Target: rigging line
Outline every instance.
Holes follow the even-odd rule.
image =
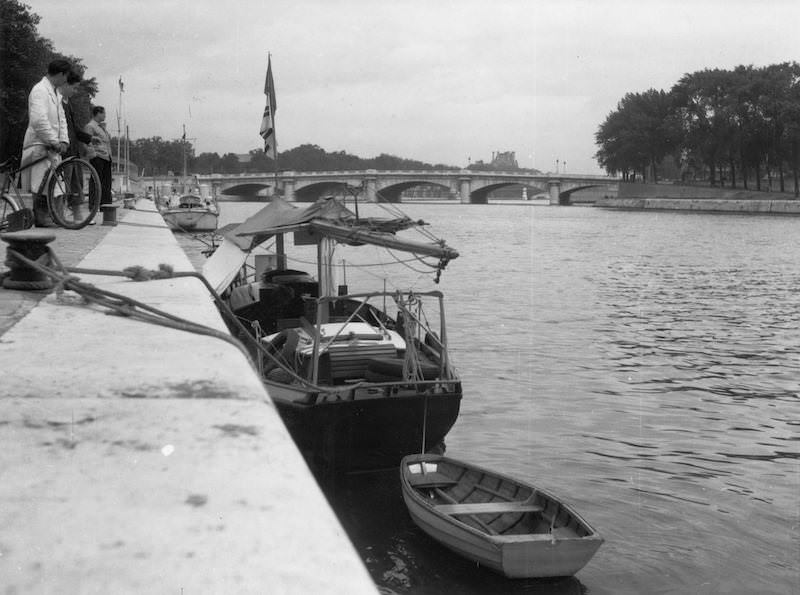
[[[416,288],[418,283],[424,278],[428,277],[431,273],[428,271],[421,271],[414,268],[404,262],[400,262],[401,265],[416,273],[417,273],[417,277],[410,285],[411,289]],[[393,284],[394,290],[401,290],[397,285]]]
[[[377,204],[387,212],[397,217],[408,217],[408,215],[399,208],[395,206],[380,195],[380,192],[376,192],[376,196],[381,198],[383,202],[378,202],[374,203]],[[417,226],[413,229],[418,233],[437,243],[441,243],[441,239],[436,236],[433,232],[429,231],[422,226]]]
[[[348,261],[347,267],[352,268],[358,268],[381,267],[385,266],[387,264],[391,264],[391,262],[381,262],[361,264],[353,264],[352,261]],[[287,256],[287,261],[308,265],[315,265],[316,263],[312,261],[308,261],[297,258]],[[420,257],[415,257],[404,260],[401,260],[397,258],[393,258],[393,261],[401,264],[407,262],[415,262]],[[334,264],[335,267],[342,268],[342,265],[338,264]]]
[[[413,270],[416,272],[421,272],[414,269],[409,265],[405,263],[412,262],[415,260],[419,262],[423,265],[428,267],[434,270],[439,269],[438,264],[430,264],[417,255],[416,258],[401,262],[400,260],[395,258],[395,261],[400,264],[402,264]],[[394,257],[395,256],[391,251],[387,249],[387,252]],[[424,272],[427,273],[427,271]]]
[[[426,276],[430,274],[430,271],[422,271],[415,268],[403,262],[403,266],[414,272],[419,274],[421,276]]]
[[[378,205],[381,208],[388,213],[392,214],[396,217],[408,217],[400,208],[396,206],[382,195],[380,191],[376,191],[376,198],[381,200],[376,200],[374,204]]]

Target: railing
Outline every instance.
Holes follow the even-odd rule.
[[[582,174],[529,173],[516,171],[480,171],[463,169],[461,170],[357,170],[347,171],[337,170],[303,171],[283,170],[278,172],[278,178],[291,177],[313,178],[332,177],[343,178],[352,177],[368,177],[372,176],[387,177],[429,177],[445,178],[458,177],[535,179],[539,180],[586,181],[602,181],[610,183],[618,183],[622,178],[609,176]],[[196,174],[200,180],[250,179],[275,178],[275,173],[264,173],[253,172],[234,174]]]

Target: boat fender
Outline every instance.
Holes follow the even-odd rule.
[[[280,331],[266,346],[267,352],[276,358],[280,357],[280,353],[287,341],[288,335],[286,331]],[[264,364],[262,373],[266,376],[276,369],[279,369],[280,367],[276,360],[270,357],[264,357]]]
[[[404,365],[404,360],[400,358],[395,358],[378,357],[369,359],[367,371],[370,375],[371,381],[384,381],[388,379],[393,379],[402,378]],[[439,370],[438,366],[428,363],[421,363],[420,367],[424,380],[435,380],[439,375]]]

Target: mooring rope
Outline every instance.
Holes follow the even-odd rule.
[[[307,390],[335,394],[349,392],[365,383],[357,383],[344,387],[320,386],[308,381],[286,366],[262,344],[254,338],[203,275],[195,272],[175,272],[170,265],[160,264],[156,271],[138,265],[125,268],[121,271],[64,267],[53,251],[48,247],[48,254],[55,268],[44,265],[43,258],[33,261],[13,249],[7,248],[7,254],[54,280],[56,293],[60,299],[65,290],[73,291],[82,297],[85,303],[91,303],[107,308],[117,315],[174,329],[217,338],[235,346],[244,354],[252,367],[256,369],[250,353],[239,339],[213,328],[188,320],[129,297],[102,289],[81,281],[70,273],[125,277],[138,282],[161,279],[189,277],[199,279],[209,292],[224,315],[235,324],[244,337],[248,338],[260,353],[265,355]]]
[[[161,264],[158,271],[148,271],[142,267],[129,267],[123,271],[119,271],[73,268],[66,269],[52,250],[48,248],[50,260],[56,268],[44,265],[41,258],[34,261],[9,248],[7,253],[26,265],[53,279],[57,296],[61,298],[64,290],[71,290],[81,296],[86,303],[92,303],[109,309],[115,314],[161,325],[176,329],[217,338],[236,346],[251,360],[250,354],[239,340],[216,329],[184,319],[129,297],[109,291],[81,281],[70,273],[78,273],[111,276],[123,276],[135,281],[174,277],[195,276],[195,273],[176,273],[168,266]]]

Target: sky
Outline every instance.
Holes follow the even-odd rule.
[[[91,2],[56,0],[24,0],[41,19],[38,29],[61,53],[79,57],[100,86],[94,103],[106,106],[110,130],[116,135],[118,115],[133,139],[156,136],[179,140],[184,126],[196,152],[245,153],[263,146],[258,133],[265,102],[264,91],[267,57],[271,55],[276,94],[275,127],[279,152],[307,143],[368,158],[384,153],[404,158],[464,167],[478,160],[489,162],[494,151],[514,151],[519,165],[552,172],[599,174],[594,134],[625,93],[670,88],[685,74],[708,68],[729,69],[741,64],[760,66],[800,59],[800,38],[795,30],[800,18],[800,3],[795,0],[591,0],[106,0]]]

